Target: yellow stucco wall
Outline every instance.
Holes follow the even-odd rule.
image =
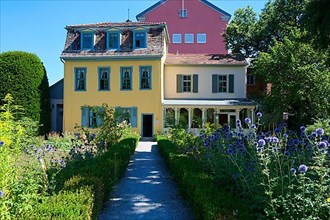
[[[142,125],[141,114],[153,114],[153,132],[154,134],[161,131],[162,122],[161,103],[161,73],[163,64],[163,60],[159,59],[149,60],[120,60],[98,61],[89,60],[87,61],[78,61],[66,60],[64,64],[64,96],[63,131],[75,131],[74,126],[76,124],[81,125],[81,106],[87,105],[94,106],[99,106],[106,102],[109,106],[118,107],[116,106],[127,107],[137,107],[138,119],[137,117],[138,127],[132,130],[141,133]],[[132,90],[128,91],[120,91],[120,68],[125,66],[133,67],[132,80]],[[152,90],[140,90],[140,78],[139,67],[141,66],[152,66]],[[74,82],[74,67],[83,67],[87,68],[86,81],[86,91],[75,91]],[[110,67],[110,91],[98,91],[98,67]]]

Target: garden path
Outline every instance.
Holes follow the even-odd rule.
[[[156,142],[139,142],[135,153],[132,157],[130,163],[124,176],[119,183],[114,189],[106,206],[99,216],[99,220],[112,219],[141,219],[145,220],[154,219],[194,219],[191,211],[188,207],[186,203],[181,197],[177,188],[176,184],[172,179],[158,150]]]

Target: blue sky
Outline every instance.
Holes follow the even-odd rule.
[[[25,0],[21,1],[17,0],[0,0],[0,52],[11,51],[16,50],[25,51],[36,54],[41,60],[46,68],[50,86],[62,78],[63,78],[63,64],[59,58],[64,45],[66,35],[65,26],[67,25],[88,23],[105,22],[121,22],[127,20],[128,16],[128,9],[130,9],[130,19],[136,21],[135,16],[159,0],[137,0],[133,1],[113,0],[94,1],[88,0],[81,1],[77,0],[62,1],[58,0],[39,0],[35,1]],[[253,7],[255,11],[259,14],[268,0],[208,0],[232,15],[236,9],[249,5]]]

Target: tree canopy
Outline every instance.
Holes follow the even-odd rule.
[[[262,105],[264,110],[272,115],[278,117],[272,117],[274,122],[282,120],[282,112],[287,112],[294,116],[294,123],[309,124],[314,120],[312,119],[330,117],[330,90],[329,47],[330,37],[329,1],[325,0],[272,0],[265,5],[266,6],[257,19],[255,12],[249,7],[242,9],[236,11],[232,20],[229,24],[225,38],[227,47],[233,52],[242,54],[246,57],[254,57],[253,70],[260,78],[264,79],[264,83],[271,83],[271,90],[263,97]]]
[[[4,98],[6,94],[10,93],[17,104],[23,107],[24,111],[24,115],[40,123],[40,132],[43,133],[48,132],[50,127],[50,114],[49,91],[49,86],[46,71],[40,59],[35,54],[19,51],[13,51],[9,52],[0,53],[0,97]]]

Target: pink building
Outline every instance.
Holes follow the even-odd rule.
[[[206,0],[161,0],[139,14],[136,17],[138,21],[157,22],[167,22],[170,38],[169,53],[194,53],[205,54],[209,53],[226,54],[227,52],[222,34],[226,29],[226,27],[231,15]]]

